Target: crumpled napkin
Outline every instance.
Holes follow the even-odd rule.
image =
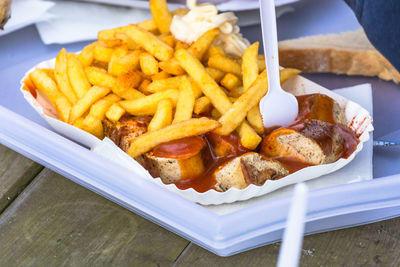
[[[42,40],[45,44],[51,44],[55,43],[62,44],[96,39],[98,31],[121,26],[142,21],[151,18],[151,12],[148,10],[148,1],[120,0],[116,1],[102,0],[86,0],[90,2],[62,1],[52,1],[55,5],[48,10],[46,15],[46,19],[36,24],[39,33]],[[239,18],[238,26],[247,26],[261,23],[258,9],[247,10],[235,13]],[[220,4],[225,9],[230,7],[234,9],[239,7],[238,0],[225,1]],[[289,6],[281,6],[277,8],[277,17],[284,13],[293,11],[293,8]],[[296,1],[298,0],[275,0],[279,4]],[[130,6],[139,6],[137,7],[126,7],[120,5],[129,4],[124,2],[129,2]],[[112,3],[115,5],[105,5],[98,2],[105,2]],[[254,2],[258,5],[258,1],[250,0],[246,5]],[[139,9],[145,5],[147,9]]]
[[[55,4],[51,2],[39,0],[13,0],[11,8],[11,17],[4,27],[4,30],[0,30],[0,36],[7,34],[24,27],[37,22],[47,19],[46,11],[51,8]]]

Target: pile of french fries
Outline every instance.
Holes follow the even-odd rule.
[[[154,18],[138,23],[98,32],[98,40],[88,45],[79,53],[69,53],[63,48],[56,58],[54,69],[37,69],[30,73],[29,77],[36,89],[44,93],[58,112],[59,119],[82,129],[101,139],[104,137],[102,121],[106,119],[116,123],[126,113],[136,116],[152,116],[147,133],[138,137],[132,142],[128,153],[133,157],[139,156],[161,143],[189,136],[199,135],[211,131],[221,135],[227,135],[237,130],[242,145],[252,150],[256,148],[261,141],[264,129],[261,115],[258,106],[260,99],[267,93],[268,85],[264,56],[258,55],[259,43],[257,42],[248,47],[241,58],[229,57],[221,46],[213,46],[213,42],[220,33],[218,28],[208,31],[192,44],[187,44],[175,39],[170,32],[172,17],[177,14],[186,14],[188,10],[180,9],[170,12],[165,0],[150,0],[150,8]],[[281,73],[281,82],[297,74],[298,70],[284,69]]]

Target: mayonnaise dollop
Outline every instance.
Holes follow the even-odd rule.
[[[236,56],[241,56],[246,48],[250,45],[249,41],[240,34],[240,29],[236,24],[238,19],[233,12],[227,12],[219,14],[215,5],[208,3],[197,5],[195,0],[187,0],[187,5],[190,10],[186,15],[175,15],[170,26],[170,30],[176,39],[188,44],[190,44],[197,40],[200,36],[209,30],[216,28],[220,29],[220,35],[215,39],[214,44],[222,46],[226,53]]]

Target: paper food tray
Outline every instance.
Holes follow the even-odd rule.
[[[192,201],[205,205],[216,205],[224,203],[231,203],[237,201],[245,200],[266,194],[283,187],[300,182],[307,181],[335,171],[343,167],[353,160],[356,154],[361,151],[365,142],[369,140],[369,132],[373,131],[372,120],[369,112],[356,103],[349,100],[300,76],[296,76],[285,83],[283,87],[286,91],[290,92],[295,95],[300,95],[314,93],[321,93],[327,95],[337,101],[341,107],[345,109],[345,115],[349,127],[353,129],[359,137],[360,141],[356,149],[347,159],[341,158],[333,163],[308,167],[300,170],[281,179],[273,181],[268,179],[263,186],[257,186],[252,184],[243,190],[232,188],[224,192],[218,192],[214,190],[209,190],[203,193],[200,193],[191,188],[184,190],[179,189],[173,184],[164,184],[160,178],[153,178],[142,166],[121,150],[110,140],[107,138],[101,141],[92,135],[82,130],[57,119],[57,114],[47,99],[38,90],[36,99],[29,92],[23,89],[23,81],[27,78],[28,74],[36,68],[54,68],[55,58],[38,64],[27,72],[21,82],[21,91],[28,102],[49,124],[55,131],[87,147],[91,148],[93,152],[101,155],[116,163],[125,165],[132,170],[132,176],[138,179],[148,179]]]

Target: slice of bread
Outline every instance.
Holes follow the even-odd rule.
[[[304,72],[326,72],[351,75],[376,76],[384,80],[392,80],[396,83],[400,83],[400,73],[392,66],[390,62],[375,49],[369,41],[363,30],[360,29],[353,32],[346,32],[338,34],[319,35],[287,40],[279,42],[279,57],[281,66],[300,69]]]

